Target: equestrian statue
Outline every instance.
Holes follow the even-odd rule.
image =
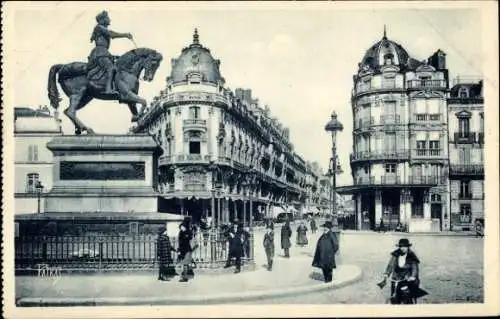
[[[75,134],[79,135],[83,132],[90,134],[95,134],[93,130],[82,123],[76,115],[76,111],[83,108],[94,98],[102,100],[116,100],[120,103],[127,104],[132,114],[132,122],[136,122],[144,113],[147,105],[146,100],[138,96],[140,74],[144,70],[143,80],[150,82],[154,79],[155,74],[162,60],[162,55],[154,50],[146,48],[136,48],[118,57],[110,54],[109,50],[111,39],[118,38],[127,38],[133,41],[131,33],[120,33],[109,30],[110,20],[107,12],[103,11],[96,16],[97,24],[91,36],[90,41],[95,43],[95,47],[88,58],[88,63],[80,62],[74,62],[66,64],[57,64],[50,67],[48,82],[48,97],[53,108],[57,109],[61,100],[58,90],[56,80],[60,84],[63,91],[70,99],[69,107],[63,111],[73,123],[75,127]],[[138,113],[136,103],[143,105]]]

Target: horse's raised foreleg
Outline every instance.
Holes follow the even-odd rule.
[[[146,100],[131,91],[129,91],[123,96],[122,100],[127,103],[132,114],[132,122],[135,122],[144,114],[147,104]],[[141,111],[138,113],[136,106],[137,103],[142,105]]]

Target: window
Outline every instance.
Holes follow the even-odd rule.
[[[431,197],[431,202],[441,202],[441,195],[437,194],[432,194]]]
[[[470,190],[470,181],[468,180],[461,180],[460,183],[460,189],[459,198],[469,198],[471,197]]]
[[[198,141],[192,141],[194,142],[189,142],[189,153],[192,154],[200,154],[200,142]]]
[[[427,114],[416,114],[416,121],[426,121],[427,117]]]
[[[431,78],[430,76],[420,76],[419,78],[422,86],[426,86],[426,85],[428,82],[429,80],[430,82]]]
[[[29,145],[28,148],[28,161],[38,161],[38,146],[36,145]]]
[[[129,234],[134,234],[134,235],[139,233],[139,223],[137,222],[130,222],[129,225]]]
[[[440,114],[430,114],[429,117],[430,120],[433,121],[439,121],[440,119]]]
[[[472,222],[471,205],[469,204],[461,204],[460,207],[460,222],[463,223],[470,223]]]
[[[417,142],[417,155],[422,156],[426,155],[426,141],[424,140],[420,140],[418,141]]]
[[[440,154],[440,141],[436,140],[432,141],[429,141],[429,145],[430,153],[431,156],[439,156]]]
[[[190,107],[190,119],[198,119],[199,117],[200,108],[196,106],[192,106],[194,107]]]
[[[384,56],[384,59],[385,65],[392,65],[393,63],[393,58],[394,58],[393,54],[389,53]]]
[[[364,165],[364,170],[365,174],[368,174],[369,172],[369,167],[367,164],[365,167]]]
[[[470,158],[471,160],[470,152],[470,148],[460,148],[459,151],[459,163],[462,164],[469,164],[471,163]]]
[[[395,173],[396,171],[396,164],[385,164],[385,169],[386,173]]]
[[[384,147],[386,152],[394,152],[396,149],[396,134],[394,133],[386,133],[385,136]]]
[[[469,118],[459,118],[459,136],[462,137],[468,137],[469,135]]]
[[[27,181],[26,188],[26,192],[31,193],[35,193],[37,192],[36,185],[38,184],[39,178],[39,174],[37,173],[29,173],[31,174],[27,174]]]
[[[459,97],[462,98],[468,98],[469,94],[469,92],[467,88],[460,88],[459,91]]]

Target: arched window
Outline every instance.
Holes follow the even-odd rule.
[[[36,193],[37,191],[36,186],[39,180],[39,174],[37,173],[29,173],[28,175],[27,173],[26,188],[26,192],[29,193]]]

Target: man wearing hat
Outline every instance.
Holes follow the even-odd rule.
[[[385,286],[387,278],[391,275],[391,298],[394,303],[400,303],[396,300],[394,300],[396,287],[395,281],[407,280],[410,284],[409,288],[414,299],[427,295],[427,292],[419,288],[420,281],[419,278],[419,260],[415,253],[410,248],[412,245],[407,238],[401,238],[396,245],[397,249],[391,252],[389,262],[384,273],[384,278],[378,285],[381,289]]]
[[[95,43],[95,47],[91,52],[89,58],[89,70],[94,70],[92,66],[97,64],[101,70],[105,70],[106,78],[106,94],[110,94],[114,93],[111,87],[114,69],[113,58],[109,51],[110,43],[111,39],[118,38],[125,38],[132,39],[132,35],[129,33],[120,33],[109,30],[108,27],[111,21],[107,12],[108,11],[103,11],[96,16],[97,24],[93,31],[90,41]]]
[[[335,234],[332,230],[333,229],[333,225],[331,221],[327,221],[320,227],[323,227],[324,232],[318,240],[315,253],[312,264],[313,267],[321,268],[323,272],[325,282],[328,283],[333,280],[332,270],[336,268],[335,255],[339,248],[338,240]]]
[[[272,271],[274,252],[275,248],[274,239],[274,226],[270,223],[268,223],[266,227],[266,232],[264,236],[263,244],[265,251],[267,259],[267,267],[268,271]]]

